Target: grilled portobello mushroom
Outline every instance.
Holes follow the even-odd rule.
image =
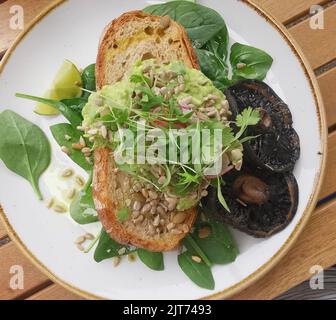
[[[247,130],[246,135],[258,137],[249,141],[244,144],[244,151],[247,161],[258,168],[279,173],[292,171],[296,163],[300,156],[300,139],[293,126],[292,116],[288,106],[280,98],[268,85],[263,82],[255,80],[244,80],[229,88],[224,92],[229,102],[231,111],[235,117],[247,107],[259,110],[261,119],[258,125],[251,127]]]
[[[222,188],[222,192],[230,209],[230,212],[226,211],[218,200],[217,195],[217,190],[211,186],[208,190],[208,196],[202,200],[202,204],[204,212],[212,216],[218,221],[226,223],[234,227],[255,237],[262,238],[269,237],[282,230],[291,222],[297,210],[299,197],[297,181],[292,173],[271,173],[251,168],[244,166],[241,171],[232,171],[225,176],[225,184]]]

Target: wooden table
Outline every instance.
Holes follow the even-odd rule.
[[[315,71],[323,95],[327,116],[329,129],[327,174],[320,195],[320,206],[316,209],[304,231],[294,246],[282,261],[258,282],[233,298],[236,299],[272,299],[307,279],[312,275],[308,272],[312,265],[320,265],[327,269],[336,263],[336,165],[336,0],[254,0],[285,25],[301,46]],[[53,283],[25,258],[7,236],[4,228],[0,223],[0,299],[80,299],[75,295],[69,292],[58,285]],[[0,0],[0,53],[5,51],[13,41],[18,32],[9,29],[9,8],[13,5],[22,5],[25,11],[25,24],[29,23],[32,19],[50,4],[53,0]],[[310,7],[315,4],[321,4],[325,9],[325,30],[312,30],[309,25],[309,13]],[[25,289],[13,291],[9,288],[10,270],[11,265],[22,265],[25,271]]]

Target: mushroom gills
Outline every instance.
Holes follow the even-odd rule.
[[[212,216],[218,221],[231,225],[231,226],[251,235],[260,238],[270,237],[282,230],[291,222],[297,211],[299,194],[296,179],[292,173],[271,174],[263,172],[259,170],[254,170],[244,167],[241,172],[234,171],[225,176],[225,180],[226,184],[222,187],[222,192],[230,209],[230,212],[226,211],[217,199],[217,190],[210,186],[208,196],[202,200],[203,211]]]
[[[227,89],[225,93],[229,102],[231,111],[235,117],[246,108],[251,107],[259,111],[261,119],[257,125],[248,129],[245,135],[258,137],[249,141],[244,144],[244,152],[247,160],[255,166],[264,169],[275,172],[285,172],[292,171],[296,163],[300,156],[300,140],[298,135],[293,126],[292,115],[288,107],[276,94],[268,85],[260,81],[252,80],[244,80]]]

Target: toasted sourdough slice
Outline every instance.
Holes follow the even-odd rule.
[[[141,11],[133,11],[125,14],[112,22],[105,30],[100,43],[96,66],[97,89],[101,89],[104,85],[113,84],[119,81],[127,75],[136,61],[154,58],[160,63],[168,63],[172,61],[183,61],[189,68],[199,68],[196,56],[184,28],[167,17],[160,17],[148,15]],[[116,214],[131,200],[131,208],[135,201],[141,197],[141,192],[130,193],[130,189],[137,182],[125,172],[115,172],[115,164],[112,151],[107,148],[95,149],[94,160],[93,196],[100,220],[111,238],[123,244],[129,244],[155,252],[169,251],[175,249],[190,230],[196,218],[196,209],[184,210],[185,218],[183,225],[179,225],[180,229],[178,234],[168,231],[167,226],[179,212],[167,212],[165,224],[159,226],[167,231],[160,233],[156,230],[155,234],[148,232],[150,220],[146,218],[140,223],[135,221],[131,215],[126,221],[120,222]]]

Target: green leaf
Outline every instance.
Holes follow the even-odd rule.
[[[250,107],[248,108],[243,110],[242,113],[237,116],[236,121],[236,125],[239,127],[245,127],[258,124],[258,123],[260,120],[260,115],[258,111]]]
[[[16,96],[17,97],[34,101],[42,103],[51,106],[60,111],[63,115],[71,124],[74,128],[75,128],[80,125],[81,125],[82,121],[83,120],[81,115],[77,112],[76,112],[70,107],[62,102],[57,100],[47,99],[39,97],[33,96],[17,93]]]
[[[215,286],[214,279],[212,273],[211,268],[202,262],[198,263],[192,260],[192,255],[188,252],[184,252],[178,256],[178,261],[179,265],[184,273],[197,285],[202,288],[213,290]]]
[[[272,65],[273,61],[272,57],[265,52],[259,49],[249,46],[238,43],[235,43],[231,49],[230,61],[232,66],[233,72],[233,77],[235,80],[246,79],[251,79],[264,80],[268,72]],[[238,68],[238,64],[243,64],[242,67]]]
[[[81,151],[72,149],[72,143],[78,143],[81,135],[79,131],[75,129],[69,124],[61,123],[62,124],[57,124],[50,127],[53,136],[57,142],[61,147],[66,146],[70,151],[70,158],[81,167],[88,172],[92,169],[92,165],[91,165],[86,161],[85,157]],[[67,140],[64,136],[70,136],[72,140]]]
[[[129,253],[135,251],[133,250],[132,250],[128,247],[120,244],[115,241],[116,240],[111,239],[104,229],[103,229],[97,246],[94,255],[94,259],[96,262],[100,262],[106,259],[109,259],[115,257],[129,254]],[[125,252],[121,255],[119,254],[119,250],[123,248],[126,248]]]
[[[236,258],[239,253],[235,242],[228,228],[224,224],[213,221],[208,222],[202,222],[197,225],[194,233],[193,234],[193,238],[197,244],[206,254],[210,261],[214,264],[225,264],[233,262]],[[203,228],[209,228],[210,232],[209,236],[205,238],[199,238],[199,231]]]
[[[51,151],[49,142],[44,133],[39,127],[25,119],[13,111],[5,110],[0,115],[0,157],[8,169],[24,178],[30,182],[39,199],[42,199],[42,195],[40,191],[38,183],[41,175],[49,166],[51,159]]]
[[[206,43],[202,49],[212,52],[217,58],[222,60],[224,62],[226,61],[228,52],[229,36],[228,31],[226,25],[219,31],[219,32]]]
[[[228,68],[225,62],[219,58],[212,52],[202,49],[197,49],[196,51],[198,58],[199,63],[201,67],[202,72],[211,80],[212,80],[214,84],[218,89],[222,90],[229,86],[231,83],[228,77]]]
[[[194,238],[191,234],[188,234],[183,240],[183,245],[192,253],[200,257],[204,262],[207,266],[211,267],[212,265],[211,261],[208,258],[206,254],[198,245]]]
[[[93,223],[98,221],[97,211],[96,211],[92,195],[92,171],[84,189],[78,193],[73,201],[70,206],[70,215],[74,221],[81,225]]]
[[[143,263],[151,269],[156,271],[160,271],[164,270],[164,266],[163,255],[161,252],[151,252],[147,250],[143,249],[138,249],[137,252],[140,259]]]
[[[128,208],[126,207],[121,209],[117,212],[117,217],[118,221],[122,222],[127,220],[130,214],[130,212]]]
[[[199,48],[203,47],[206,43],[220,32],[225,27],[225,23],[222,17],[213,9],[187,1],[174,1],[163,4],[153,5],[145,8],[144,11],[151,14],[162,16],[169,15],[174,20],[180,23],[186,30],[190,38],[193,43],[194,47]]]
[[[91,64],[84,69],[82,73],[82,78],[83,88],[90,91],[96,91],[96,85],[95,68],[95,64]],[[84,92],[84,90],[82,96],[84,99],[88,99],[88,98],[90,94],[89,92]]]
[[[219,201],[226,211],[231,212],[222,193],[221,188],[221,181],[220,177],[217,177],[217,196]]]
[[[82,110],[86,104],[87,102],[87,100],[83,98],[79,98],[66,99],[60,101],[67,106],[72,110],[75,112],[82,118]]]

